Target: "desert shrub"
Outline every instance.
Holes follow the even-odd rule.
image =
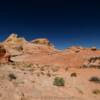
[[[16,76],[12,73],[8,75],[10,80],[16,80]]]
[[[53,85],[58,86],[64,86],[65,84],[65,82],[63,78],[61,77],[55,77],[53,84]]]
[[[28,64],[24,65],[26,68],[28,68],[32,67],[32,64]]]
[[[77,75],[74,71],[74,73],[71,73],[71,77],[77,77]]]
[[[94,91],[93,89],[93,94],[97,94],[95,95],[100,94],[100,90],[96,89]]]
[[[97,83],[100,83],[100,78],[99,78],[95,76],[91,77],[89,81]]]

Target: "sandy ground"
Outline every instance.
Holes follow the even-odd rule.
[[[22,65],[18,64],[15,65],[9,64],[10,65],[4,64],[3,63],[0,67],[0,100],[100,100],[100,93],[98,94],[94,94],[93,92],[94,90],[99,89],[100,91],[100,84],[92,82],[89,81],[89,80],[92,76],[96,76],[100,78],[100,69],[75,69],[71,68],[67,70],[64,70],[60,68],[59,69],[58,71],[54,72],[54,69],[52,72],[52,68],[49,68],[52,66],[44,66],[47,67],[43,70],[40,69],[45,67],[43,66],[31,65],[31,67],[27,67],[26,63]],[[58,86],[54,86],[53,83],[55,77],[62,77],[65,81],[65,86],[60,87]],[[16,79],[11,80],[9,76],[10,74],[14,74],[16,78]],[[76,73],[76,76],[74,77],[71,76],[72,73]],[[50,76],[48,76],[48,75],[48,70],[50,74]]]

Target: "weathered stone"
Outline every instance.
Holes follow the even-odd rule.
[[[83,67],[88,68],[94,67],[95,68],[100,68],[100,56],[92,56],[94,57],[89,57],[87,61],[85,61],[85,64],[84,62]]]
[[[34,44],[38,44],[50,46],[54,46],[49,42],[49,40],[45,38],[39,38],[41,39],[36,39],[31,42]]]

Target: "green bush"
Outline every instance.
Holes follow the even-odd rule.
[[[58,86],[64,86],[65,84],[65,83],[64,79],[60,77],[56,77],[54,80],[53,85]]]

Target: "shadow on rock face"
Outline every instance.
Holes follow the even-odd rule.
[[[0,58],[4,57],[6,53],[6,50],[3,45],[0,45]]]
[[[9,62],[10,58],[10,54],[9,54],[4,46],[5,45],[0,44],[0,63],[5,63]]]

